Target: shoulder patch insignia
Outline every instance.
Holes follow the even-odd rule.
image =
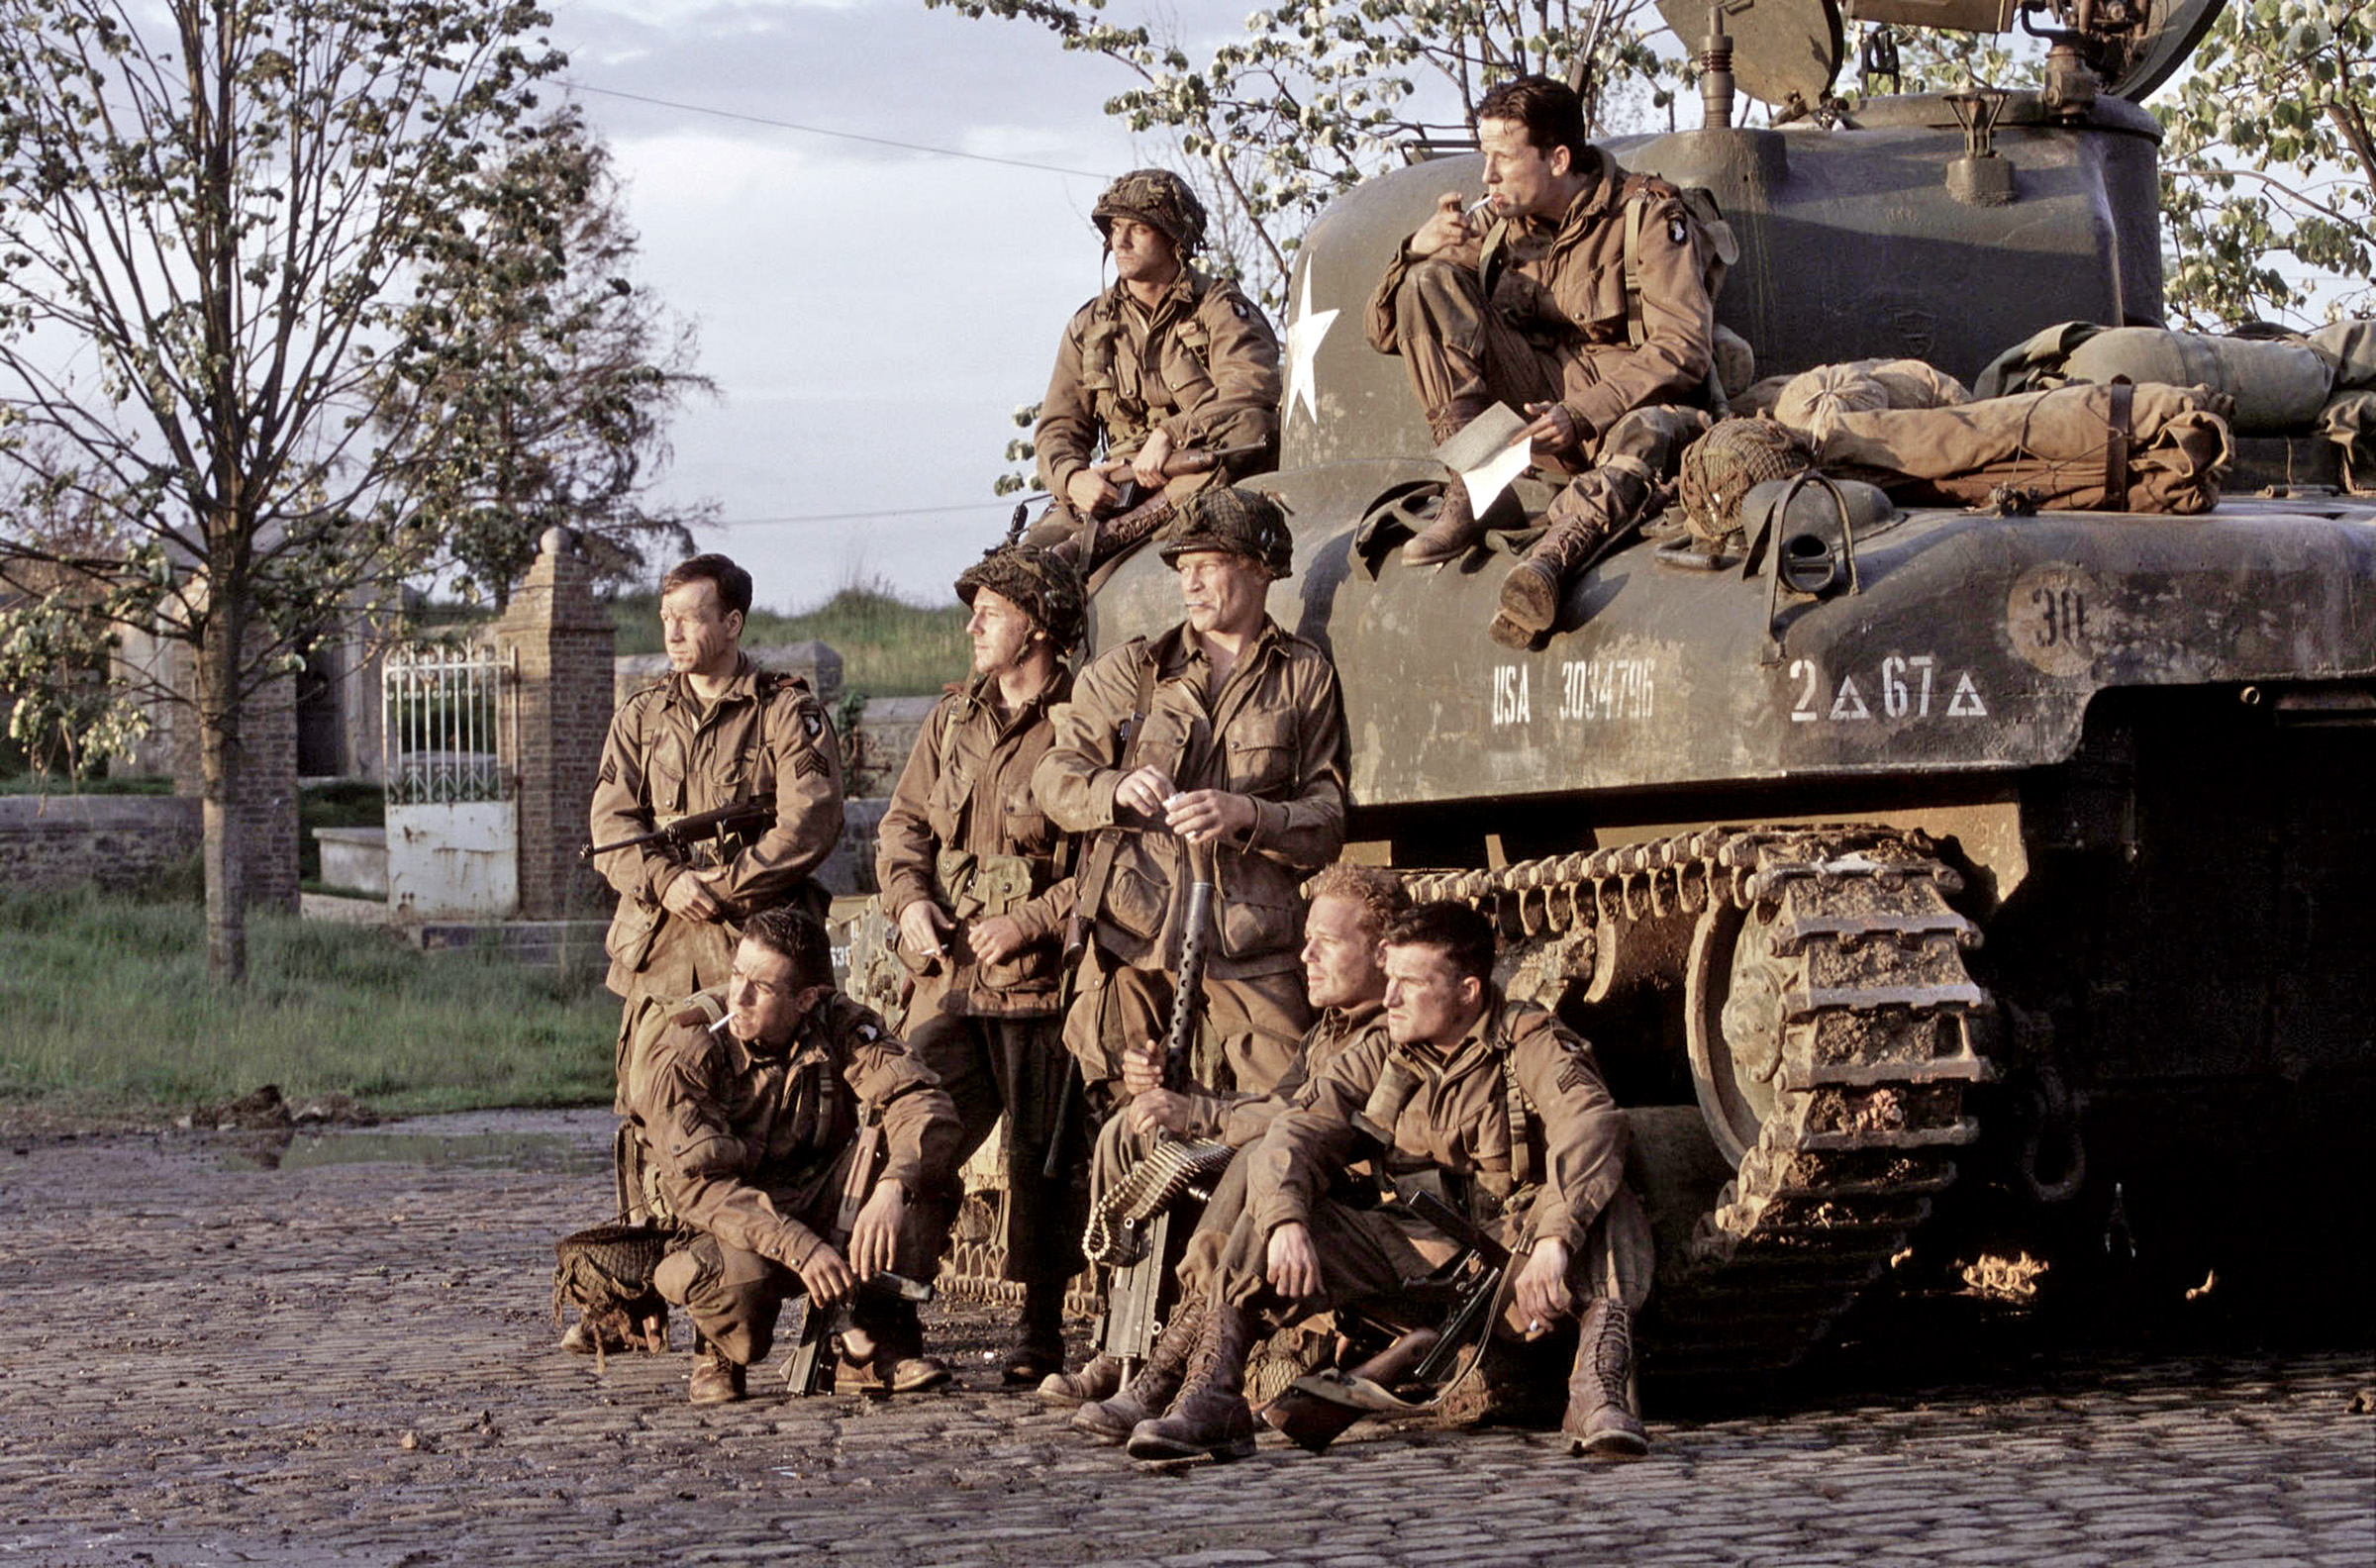
[[[859,1024],[854,1031],[861,1041],[872,1043],[881,1037],[881,1030],[871,1024]]]
[[[802,725],[804,733],[811,741],[817,740],[823,734],[825,723],[823,715],[812,707],[802,713]]]
[[[1679,247],[1687,243],[1688,231],[1685,219],[1680,214],[1669,218],[1668,229],[1670,241]]]
[[[1241,320],[1247,319],[1249,314],[1249,307],[1242,298],[1232,300],[1232,307],[1236,316]]]

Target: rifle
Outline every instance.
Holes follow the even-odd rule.
[[[846,1325],[850,1302],[824,1309],[815,1300],[805,1300],[799,1336],[784,1373],[787,1392],[796,1398],[833,1392],[836,1366],[821,1353],[832,1344],[836,1331]],[[877,1159],[883,1143],[879,1116],[867,1115],[862,1122],[840,1198],[833,1225],[825,1237],[827,1244],[842,1250],[873,1184]],[[930,1302],[935,1296],[934,1287],[884,1270],[858,1281],[857,1293],[887,1301]]]
[[[1159,487],[1150,494],[1133,477],[1122,480],[1116,513],[1101,519],[1093,516],[1086,520],[1080,565],[1084,575],[1161,529],[1175,510]],[[1228,463],[1264,456],[1270,449],[1268,442],[1253,442],[1231,447],[1194,449],[1175,453],[1166,460],[1163,472],[1166,479],[1209,472]],[[1099,469],[1109,479],[1130,470],[1129,459],[1116,457]]]
[[[1420,1191],[1406,1202],[1411,1212],[1463,1246],[1463,1251],[1430,1274],[1406,1286],[1415,1295],[1436,1295],[1449,1287],[1457,1290],[1439,1326],[1409,1331],[1352,1370],[1328,1369],[1300,1379],[1259,1413],[1264,1421],[1310,1452],[1319,1453],[1364,1415],[1422,1415],[1437,1406],[1459,1375],[1448,1372],[1454,1360],[1473,1339],[1479,1356],[1512,1275],[1512,1254],[1495,1238],[1431,1192]],[[1430,1394],[1414,1402],[1394,1392],[1395,1384],[1427,1385]],[[1458,1370],[1461,1375],[1476,1364],[1474,1358]]]
[[[770,792],[708,811],[678,816],[658,823],[648,832],[599,846],[590,841],[581,846],[580,861],[589,862],[602,855],[665,839],[681,853],[690,853],[697,842],[713,835],[721,837],[773,824],[775,814],[775,800]]]

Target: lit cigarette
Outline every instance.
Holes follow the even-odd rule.
[[[1462,215],[1464,224],[1469,223],[1488,211],[1492,204],[1492,197],[1490,195],[1481,198],[1465,210]]]

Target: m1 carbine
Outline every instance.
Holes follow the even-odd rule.
[[[1405,1284],[1408,1294],[1421,1301],[1450,1297],[1440,1326],[1406,1331],[1380,1352],[1350,1370],[1328,1369],[1300,1379],[1259,1413],[1263,1421],[1308,1451],[1320,1453],[1364,1415],[1419,1415],[1435,1408],[1457,1379],[1476,1364],[1511,1280],[1513,1256],[1497,1239],[1432,1192],[1419,1191],[1406,1200],[1409,1211],[1461,1245],[1463,1250],[1431,1274]],[[1417,1400],[1405,1399],[1395,1388],[1414,1384],[1429,1391]],[[1460,1352],[1474,1344],[1476,1355],[1455,1367]]]
[[[1125,478],[1119,484],[1120,498],[1112,515],[1087,519],[1083,532],[1079,563],[1084,574],[1162,529],[1175,510],[1160,486],[1150,493],[1134,478]],[[1226,464],[1263,456],[1270,450],[1268,443],[1258,442],[1230,447],[1198,449],[1172,453],[1164,465],[1165,479],[1209,472]],[[1103,468],[1109,479],[1131,472],[1128,458],[1116,458]]]
[[[703,840],[764,828],[774,823],[775,799],[770,792],[708,811],[683,815],[662,821],[648,832],[606,844],[582,844],[579,857],[586,862],[609,853],[664,840],[681,852],[688,853]]]

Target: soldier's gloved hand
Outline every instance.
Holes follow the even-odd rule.
[[[1168,432],[1158,428],[1150,433],[1134,459],[1132,473],[1141,487],[1149,491],[1160,489],[1167,481],[1165,466],[1174,449],[1174,443]]]
[[[967,931],[967,942],[975,959],[985,963],[1003,963],[1028,944],[1022,923],[1009,916],[1002,915],[987,918],[973,924]]]
[[[1162,1088],[1163,1049],[1156,1041],[1149,1039],[1125,1051],[1121,1065],[1121,1079],[1126,1095],[1133,1097]]]
[[[1566,1281],[1571,1253],[1563,1241],[1548,1237],[1537,1239],[1513,1284],[1518,1322],[1513,1325],[1530,1339],[1548,1331],[1573,1307],[1573,1298]]]
[[[1289,1222],[1272,1230],[1267,1246],[1266,1275],[1273,1289],[1288,1300],[1307,1300],[1321,1295],[1321,1279],[1317,1256],[1307,1226],[1299,1222]]]
[[[1150,1136],[1159,1131],[1184,1133],[1188,1125],[1189,1101],[1183,1096],[1155,1087],[1138,1094],[1130,1101],[1129,1116],[1133,1130],[1142,1136]]]
[[[809,1300],[824,1309],[842,1305],[854,1295],[857,1277],[841,1253],[830,1245],[821,1243],[798,1272]]]
[[[919,898],[901,910],[898,921],[902,940],[918,954],[940,954],[945,951],[946,933],[954,928],[948,917],[931,899]]]
[[[1193,843],[1239,835],[1251,830],[1258,819],[1256,805],[1250,797],[1223,790],[1206,789],[1172,795],[1164,804],[1164,822],[1173,833]]]
[[[1171,780],[1160,768],[1145,766],[1134,770],[1118,783],[1114,796],[1116,804],[1145,818],[1159,821],[1164,818],[1164,803],[1177,792]]]
[[[662,906],[668,913],[687,920],[713,922],[721,918],[725,908],[698,871],[687,871],[672,880],[661,895]]]
[[[1083,467],[1066,482],[1065,498],[1075,512],[1087,515],[1099,513],[1112,507],[1120,498],[1120,491],[1095,467]]]
[[[852,1224],[849,1244],[849,1262],[859,1280],[890,1269],[895,1261],[897,1241],[905,1218],[905,1192],[898,1181],[886,1180],[878,1183]]]

